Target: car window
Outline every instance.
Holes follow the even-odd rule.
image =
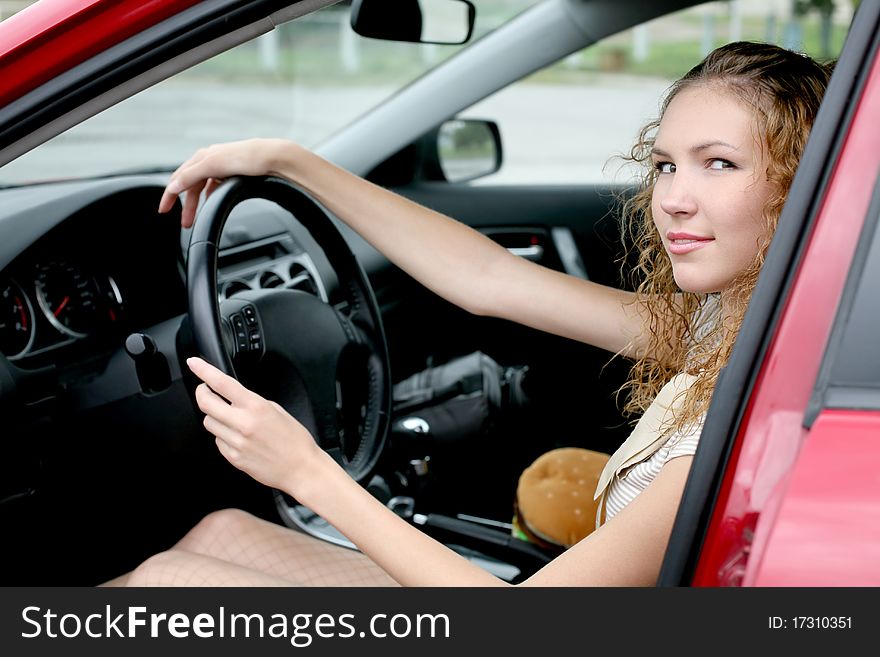
[[[880,177],[875,186],[846,287],[842,295],[836,321],[827,347],[814,396],[810,403],[809,424],[823,408],[847,408],[880,409],[880,342],[876,338],[880,323],[880,305],[877,301],[877,285],[880,275]]]
[[[770,41],[823,60],[836,58],[842,46],[854,9],[854,3],[838,0],[807,0],[796,4],[788,0],[735,0],[727,2],[712,2],[662,17],[621,33],[586,48],[502,90],[461,113],[460,117],[496,120],[501,132],[504,162],[498,173],[481,179],[476,184],[560,184],[628,182],[633,173],[620,158],[634,142],[642,126],[658,114],[658,100],[666,88],[718,45],[735,40]]]
[[[71,129],[0,169],[0,184],[20,184],[33,181],[158,169],[171,170],[198,149],[212,143],[264,136],[291,138],[311,148],[459,50],[461,46],[389,42],[360,37],[350,29],[350,4],[341,2],[277,27],[274,31],[219,55],[134,96]],[[477,39],[540,0],[480,0],[472,41]],[[15,9],[32,3],[17,2]]]

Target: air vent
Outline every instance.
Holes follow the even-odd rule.
[[[273,272],[264,272],[260,277],[260,287],[265,288],[274,288],[281,287],[284,283],[282,278]]]
[[[222,296],[227,299],[240,292],[251,289],[249,284],[240,280],[231,280],[224,284],[222,288]]]
[[[318,292],[311,278],[307,275],[302,276],[292,280],[285,286],[289,289],[293,289],[307,292],[318,297]]]
[[[289,271],[290,279],[286,286],[289,289],[294,289],[304,291],[317,296],[318,291],[308,270],[300,263],[295,262],[290,265]]]

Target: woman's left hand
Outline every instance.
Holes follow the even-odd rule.
[[[216,437],[216,444],[221,453],[231,464],[267,486],[280,489],[296,497],[297,491],[315,471],[317,457],[323,453],[307,429],[275,402],[266,399],[244,387],[241,383],[200,358],[188,358],[187,364],[195,375],[204,382],[196,388],[196,399],[199,407],[205,414],[204,427]]]

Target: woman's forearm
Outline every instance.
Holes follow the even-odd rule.
[[[334,214],[345,222],[399,267],[443,298],[475,314],[502,318],[600,347],[613,352],[634,353],[639,347],[638,338],[643,320],[636,309],[627,307],[633,294],[549,270],[512,255],[505,249],[478,231],[345,171],[296,144],[278,141],[274,148],[276,173],[301,185]]]
[[[297,499],[333,525],[398,582],[404,586],[506,586],[504,582],[428,536],[396,515],[349,477],[327,454],[322,452],[310,473],[308,486],[290,485],[288,492],[292,494],[295,488]]]
[[[275,142],[272,168],[275,173],[300,185],[334,214],[357,232],[392,262],[441,297],[473,313],[485,314],[489,300],[493,262],[508,255],[502,247],[472,228],[367,181],[340,168],[308,150],[290,142]]]
[[[275,139],[258,139],[210,146],[198,152],[174,172],[159,203],[159,212],[169,212],[184,191],[181,222],[185,228],[193,224],[201,192],[208,194],[226,177],[241,175],[278,175],[299,185],[408,274],[446,300],[474,314],[501,318],[627,355],[637,354],[644,345],[641,335],[645,318],[634,304],[632,293],[576,278],[519,258],[481,233],[461,223],[353,175],[290,141]]]

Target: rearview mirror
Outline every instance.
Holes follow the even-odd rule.
[[[351,27],[360,36],[386,40],[454,45],[466,43],[471,37],[476,11],[474,5],[467,0],[353,0],[351,12]]]

